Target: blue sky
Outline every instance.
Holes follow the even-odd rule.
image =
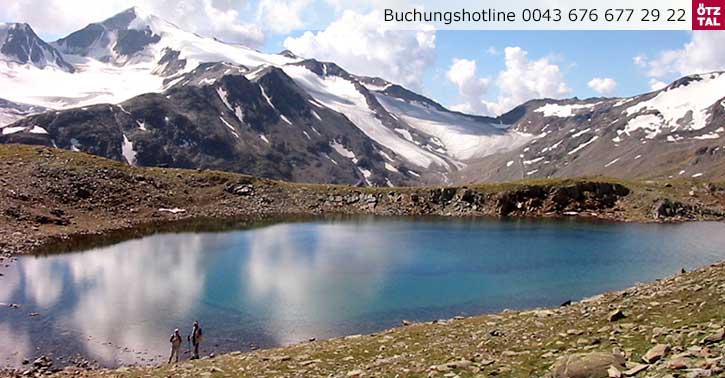
[[[445,72],[454,58],[476,59],[479,73],[493,75],[504,68],[504,61],[500,54],[506,46],[518,46],[527,51],[532,59],[550,56],[562,69],[574,96],[587,97],[598,95],[586,85],[588,81],[595,77],[611,77],[617,80],[618,86],[613,96],[627,96],[649,91],[648,77],[643,74],[644,69],[633,64],[633,58],[638,55],[655,56],[664,50],[677,49],[689,40],[689,33],[672,31],[438,31],[435,68],[426,79],[426,87],[431,87],[445,77]],[[457,95],[456,87],[448,85],[441,93],[441,101]],[[489,47],[494,47],[500,55],[492,55],[487,51]]]

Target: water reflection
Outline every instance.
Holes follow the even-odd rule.
[[[279,224],[263,228],[221,233],[189,233],[157,235],[79,253],[20,259],[0,276],[0,302],[21,304],[19,308],[0,307],[0,365],[17,366],[21,360],[52,352],[66,356],[81,353],[109,366],[125,363],[154,363],[167,354],[168,334],[178,326],[186,335],[193,320],[201,319],[208,337],[203,352],[239,350],[252,345],[273,346],[339,335],[370,332],[398,324],[402,318],[426,320],[466,313],[472,314],[508,308],[550,305],[672,274],[681,267],[692,268],[725,258],[725,225],[718,223],[674,225],[599,225],[578,223],[474,220],[440,221],[360,219],[338,222],[326,221]]]
[[[402,261],[403,255],[391,250],[391,246],[397,244],[395,238],[358,238],[359,234],[366,228],[366,223],[354,225],[319,225],[315,226],[279,225],[256,232],[249,237],[249,259],[243,263],[240,278],[240,286],[248,288],[249,295],[261,311],[265,313],[274,340],[279,344],[288,344],[328,333],[325,325],[357,312],[369,301],[375,298],[381,286],[385,284],[386,275],[391,265]]]
[[[108,256],[99,253],[71,255],[67,262],[74,287],[85,289],[63,327],[77,329],[81,334],[94,336],[86,341],[86,352],[95,358],[106,361],[118,358],[119,349],[98,347],[97,339],[123,346],[144,346],[149,350],[164,350],[169,332],[164,323],[150,317],[151,313],[162,317],[177,318],[186,316],[200,297],[206,272],[202,262],[206,239],[198,235],[189,235],[180,239],[155,238],[132,241],[119,246],[117,252],[111,247]]]
[[[62,288],[62,278],[56,272],[63,267],[57,261],[50,264],[44,261],[36,260],[30,260],[22,265],[23,273],[23,277],[33,277],[25,281],[25,296],[32,299],[36,305],[45,309],[49,308],[55,304],[60,296]]]
[[[8,275],[9,286],[3,285],[2,298],[21,305],[20,309],[13,310],[9,322],[0,323],[7,328],[19,317],[28,316],[30,311],[37,312],[43,319],[29,320],[25,336],[11,335],[14,339],[27,340],[43,324],[62,330],[60,338],[73,337],[72,348],[106,364],[137,361],[141,356],[150,357],[142,352],[165,350],[168,327],[166,320],[187,316],[194,305],[199,302],[206,273],[203,262],[204,251],[213,247],[216,235],[188,235],[177,238],[149,238],[122,243],[93,252],[21,259],[17,265],[17,272]],[[36,335],[39,340],[49,335]],[[22,326],[14,332],[22,332]],[[21,282],[23,291],[18,290]]]

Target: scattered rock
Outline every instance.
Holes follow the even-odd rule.
[[[610,313],[609,312],[608,318],[610,322],[613,322],[626,318],[626,316],[622,310],[618,309],[614,311]]]
[[[664,357],[668,353],[670,349],[669,345],[663,344],[657,344],[646,352],[642,359],[646,362],[650,364],[656,362]]]
[[[725,328],[722,328],[717,331],[716,332],[709,335],[702,340],[703,345],[704,344],[713,344],[718,343],[724,340],[725,338]]]
[[[688,368],[688,365],[689,361],[685,358],[679,357],[681,358],[676,358],[672,359],[667,362],[667,366],[669,369],[678,370],[684,369]]]
[[[611,378],[621,378],[622,376],[622,374],[620,370],[614,366],[610,366],[608,370],[607,369],[608,377]]]
[[[224,370],[215,366],[213,366],[210,368],[210,372],[213,373],[218,373],[223,374],[224,372]]]
[[[552,369],[552,378],[610,378],[609,372],[611,368],[619,369],[623,369],[625,360],[623,356],[616,354],[601,352],[594,352],[590,353],[581,353],[573,354],[561,357],[556,361]]]
[[[629,377],[630,376],[634,376],[643,371],[648,369],[650,365],[644,364],[637,364],[635,365],[624,372],[624,375]]]
[[[458,361],[453,361],[446,364],[446,366],[452,369],[465,369],[471,366],[473,362],[466,360],[460,360]]]
[[[498,330],[491,330],[489,333],[490,336],[499,337],[504,335],[503,332],[502,332]]]

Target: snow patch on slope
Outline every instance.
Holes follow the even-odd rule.
[[[693,80],[685,85],[681,85],[674,88],[667,87],[650,100],[642,102],[626,109],[627,115],[633,115],[645,111],[657,112],[661,118],[661,125],[674,131],[679,130],[699,130],[706,127],[710,115],[708,109],[723,97],[723,88],[725,88],[725,74],[721,73],[697,75],[702,80]],[[687,120],[689,114],[692,119]]]
[[[67,57],[76,67],[76,73],[69,73],[58,70],[45,70],[30,66],[21,66],[9,67],[0,61],[0,87],[14,89],[3,93],[3,97],[14,102],[25,103],[52,108],[62,108],[87,105],[99,103],[118,103],[143,93],[163,91],[163,77],[152,74],[153,64],[145,63],[122,67],[118,67],[87,58],[78,57],[74,59]]]
[[[352,160],[353,163],[357,163],[357,159],[355,153],[347,149],[344,145],[340,143],[335,140],[333,140],[330,144],[330,145],[336,152],[342,156]]]
[[[423,150],[413,143],[402,138],[393,131],[386,127],[382,123],[376,116],[375,112],[369,108],[364,95],[360,93],[352,82],[337,76],[327,76],[322,78],[306,68],[298,66],[284,66],[284,71],[311,94],[316,102],[345,115],[349,119],[364,133],[373,140],[404,157],[408,161],[419,166],[427,168],[433,165],[449,167],[444,159],[432,153]]]
[[[240,137],[235,128],[230,124],[222,117],[220,116],[219,118],[226,127],[231,130],[231,131],[235,136],[238,139],[240,139]]]
[[[543,113],[543,117],[557,117],[564,118],[571,117],[575,115],[582,110],[586,109],[590,109],[597,105],[597,103],[592,104],[572,104],[568,105],[552,104],[547,104],[534,110],[536,112]]]
[[[629,120],[623,131],[629,136],[634,132],[638,130],[644,130],[646,139],[652,139],[662,132],[663,123],[661,118],[656,115],[649,114],[645,115],[640,115]]]
[[[572,155],[576,153],[585,148],[598,139],[598,136],[594,136],[589,140],[581,144],[574,149],[568,153],[568,155]]]
[[[131,141],[127,137],[124,133],[123,135],[122,154],[126,160],[129,165],[136,165],[136,151],[134,151],[133,145]]]
[[[442,111],[418,102],[411,103],[381,94],[377,94],[376,97],[386,110],[400,119],[412,128],[433,137],[431,142],[442,146],[449,155],[459,160],[465,160],[484,157],[496,153],[514,149],[533,139],[532,135],[515,132],[504,127],[486,123],[464,115]],[[406,139],[411,136],[406,129],[395,129],[400,133],[407,133]]]
[[[216,87],[216,91],[218,95],[224,104],[230,111],[234,111],[231,105],[228,100],[228,95],[225,89],[221,87]]]

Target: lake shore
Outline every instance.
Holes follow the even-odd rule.
[[[132,167],[93,156],[46,148],[7,145],[0,147],[0,179],[4,187],[0,194],[0,264],[7,267],[18,254],[54,253],[101,244],[112,243],[161,231],[249,227],[281,218],[332,215],[496,217],[575,217],[593,220],[635,222],[674,222],[724,219],[725,184],[693,180],[636,183],[604,178],[563,179],[447,188],[357,188],[346,186],[293,184],[222,172]],[[722,342],[703,348],[698,340],[723,328],[725,265],[721,263],[701,270],[555,309],[531,311],[512,311],[478,317],[412,325],[367,336],[346,337],[244,354],[235,353],[171,367],[129,368],[90,371],[70,369],[59,374],[89,376],[258,376],[263,370],[272,376],[446,376],[473,376],[482,374],[518,377],[544,375],[558,357],[577,352],[612,351],[616,346],[632,365],[656,342],[666,342],[686,369],[717,370],[722,363]],[[649,370],[669,369],[669,358],[647,365]],[[609,314],[620,308],[626,319],[609,322]],[[31,374],[53,370],[41,361]],[[24,370],[2,373],[10,377]]]
[[[515,311],[465,318],[461,317],[424,323],[403,322],[403,326],[368,335],[356,335],[246,353],[236,352],[168,365],[91,370],[72,367],[54,370],[49,359],[38,359],[24,369],[0,372],[5,377],[52,375],[58,377],[245,377],[271,376],[278,377],[421,377],[487,377],[492,376],[517,377],[622,376],[651,377],[702,377],[721,376],[725,371],[725,342],[723,338],[725,327],[725,263],[717,263],[707,267],[620,291],[611,292],[555,308]]]
[[[725,183],[694,180],[631,182],[606,178],[557,179],[451,187],[370,188],[330,185],[286,183],[226,172],[134,167],[94,156],[57,149],[17,145],[1,145],[0,150],[0,215],[0,255],[5,261],[18,254],[57,252],[95,243],[109,243],[166,230],[208,228],[240,228],[275,219],[337,215],[492,217],[572,217],[594,220],[631,222],[674,222],[725,219]]]

